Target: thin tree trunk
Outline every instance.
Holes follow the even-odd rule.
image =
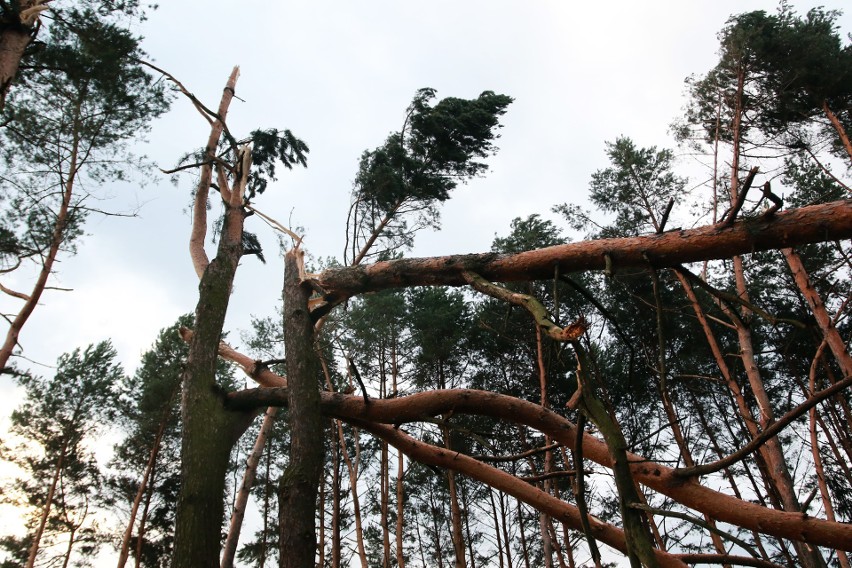
[[[71,149],[67,176],[62,182],[62,201],[53,226],[50,243],[47,253],[43,258],[41,268],[33,288],[18,313],[11,322],[4,341],[0,349],[0,374],[8,369],[8,363],[14,349],[17,345],[20,333],[37,305],[45,289],[61,246],[66,236],[65,232],[69,221],[72,197],[78,172],[79,148],[79,133],[75,131]],[[78,101],[77,114],[82,103]]]
[[[474,550],[474,543],[470,528],[470,517],[469,513],[470,509],[470,504],[465,484],[461,484],[461,494],[464,513],[464,525],[467,544],[468,549],[467,550],[469,561],[469,568],[476,568],[476,558]]]
[[[382,536],[382,568],[390,568],[391,564],[390,541],[390,529],[388,525],[389,513],[389,490],[390,481],[388,444],[384,442],[380,442],[380,525]],[[379,394],[380,398],[387,398],[387,379],[385,371],[384,348],[380,347],[380,375]]]
[[[269,530],[270,500],[271,488],[271,474],[272,466],[271,445],[266,445],[266,461],[264,485],[264,497],[262,513],[262,530],[261,545],[258,554],[258,563],[260,568],[265,568],[266,559],[268,554],[268,543],[267,541]]]
[[[332,517],[331,564],[332,568],[340,568],[341,564],[341,536],[340,523],[341,509],[340,496],[341,492],[340,479],[340,448],[338,440],[337,427],[339,427],[339,421],[335,419],[333,429],[331,432],[331,447],[333,448],[332,461],[333,468],[332,477]]]
[[[303,568],[314,565],[316,556],[315,512],[319,478],[322,474],[323,458],[323,421],[319,407],[320,399],[317,378],[320,374],[320,366],[314,350],[314,323],[310,315],[308,300],[311,290],[301,285],[304,271],[302,250],[292,249],[285,254],[284,308],[284,340],[287,357],[288,398],[291,441],[289,465],[282,478],[279,522],[281,523],[280,552],[280,568]]]
[[[827,344],[839,365],[844,377],[852,376],[852,358],[846,348],[846,344],[840,336],[818,293],[812,284],[799,254],[791,248],[784,248],[782,252],[791,270],[796,283],[808,303]]]
[[[711,446],[719,459],[723,458],[725,455],[718,443],[715,435],[710,427],[704,414],[699,412],[697,415]],[[735,479],[729,468],[724,468],[723,473],[729,484],[734,494],[738,499],[743,499]],[[770,561],[769,556],[766,552],[759,533],[755,530],[751,531],[753,540],[759,551],[763,560]],[[694,394],[690,393],[696,407],[698,406]],[[744,464],[744,468],[748,469],[748,466]],[[710,516],[705,514],[705,518]]]
[[[123,568],[129,556],[130,541],[131,539],[138,509],[143,497],[147,493],[148,483],[154,469],[162,438],[171,415],[171,408],[172,400],[170,399],[168,405],[168,411],[162,418],[155,437],[144,472],[132,505],[127,527],[123,535],[120,549],[120,553],[117,565],[118,568]]]
[[[396,539],[396,558],[398,568],[405,568],[404,549],[404,488],[403,484],[404,470],[404,458],[402,452],[397,451],[397,467],[396,486],[397,508],[396,529],[395,533]]]
[[[223,548],[221,568],[232,568],[234,561],[242,525],[253,485],[256,478],[257,468],[263,455],[266,442],[274,425],[277,407],[267,407],[260,429],[252,450],[246,461],[246,467],[230,521],[228,533]]]
[[[509,514],[507,500],[508,502],[508,498],[503,492],[498,492],[498,496],[500,505],[500,516],[506,559],[506,566],[510,568],[513,566],[511,554],[511,540],[508,531],[508,518]]]
[[[39,550],[40,543],[54,498],[55,492],[64,463],[65,453],[67,449],[67,441],[63,439],[63,442],[54,472],[43,507],[38,526],[33,536],[33,539],[26,564],[26,568],[33,568],[37,554]]]
[[[461,516],[456,485],[455,474],[454,470],[448,469],[446,472],[450,502],[451,520],[451,538],[454,550],[455,560],[455,568],[463,568],[466,566],[464,541]],[[445,425],[442,429],[444,445],[448,452],[452,451],[449,429]]]
[[[824,100],[822,108],[832,125],[836,130],[841,141],[851,160],[852,158],[852,143],[842,124],[830,107],[827,100]]]
[[[812,456],[814,461],[814,469],[826,517],[830,521],[836,521],[832,501],[826,481],[817,430],[817,409],[814,407],[809,410],[809,430]],[[818,349],[811,366],[809,380],[809,395],[813,396],[816,391],[816,368],[826,342],[822,343]],[[844,551],[837,549],[836,551],[840,568],[850,568],[850,562]]]
[[[660,286],[660,280],[657,271],[652,269],[650,272],[655,303],[658,343],[658,387],[661,399],[667,419],[680,454],[686,467],[691,467],[695,465],[691,453],[680,426],[680,421],[669,394],[668,383],[668,372],[666,352],[667,344],[665,332],[664,314]],[[723,554],[727,553],[721,538],[713,529],[709,533],[715,549],[718,554]],[[660,548],[665,548],[651,513],[648,513],[648,519],[654,529],[654,534]],[[705,514],[704,518],[706,523],[715,530],[715,521]],[[724,564],[722,568],[730,568],[730,564]]]
[[[357,454],[354,464],[346,447],[345,439],[341,421],[336,421],[338,430],[338,443],[349,473],[350,488],[353,504],[353,512],[355,523],[356,540],[359,558],[362,568],[367,568],[368,562],[364,542],[361,511],[357,484],[358,480],[359,460]]]
[[[517,510],[520,540],[524,563],[525,568],[530,568],[529,550],[527,544],[525,533],[525,524],[523,518],[522,506],[520,499],[517,499]]]
[[[501,533],[501,526],[498,518],[496,505],[493,494],[493,488],[488,487],[489,496],[491,507],[494,524],[494,530],[496,538],[498,553],[499,568],[504,568],[504,554],[503,541]]]
[[[135,552],[134,567],[139,568],[141,565],[143,545],[145,541],[145,537],[147,526],[148,515],[155,485],[157,469],[154,469],[149,480],[148,480],[143,509],[137,532]]]
[[[74,539],[76,534],[77,527],[72,524],[69,536],[68,544],[65,552],[63,561],[62,568],[68,568],[70,561],[71,555],[75,541]]]
[[[325,472],[320,478],[318,507],[319,519],[318,558],[317,568],[324,568],[325,564],[325,522],[326,512],[325,507],[327,499],[326,492],[326,477]]]

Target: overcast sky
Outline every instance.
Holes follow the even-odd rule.
[[[503,0],[407,2],[403,1],[229,2],[218,0],[172,0],[161,4],[138,29],[151,60],[178,78],[209,107],[215,107],[232,66],[241,65],[241,75],[227,123],[238,138],[259,127],[289,128],[311,147],[307,170],[284,173],[255,203],[260,210],[287,225],[304,227],[305,247],[314,257],[342,256],[349,194],[360,154],[381,144],[389,133],[400,128],[406,108],[417,88],[434,87],[439,95],[471,98],[487,89],[512,96],[489,175],[459,188],[442,210],[443,232],[419,235],[410,256],[488,251],[495,234],[505,235],[513,218],[539,212],[548,217],[554,203],[584,203],[591,172],[606,166],[604,143],[626,134],[641,146],[673,147],[667,128],[684,106],[684,78],[708,71],[717,60],[717,33],[731,14],[758,9],[774,11],[778,4],[765,0],[567,2]],[[153,170],[157,184],[109,186],[102,193],[114,197],[101,205],[115,211],[139,210],[138,219],[92,218],[77,257],[61,259],[57,284],[74,292],[48,292],[20,336],[27,358],[51,366],[62,352],[111,337],[129,373],[160,330],[194,308],[198,284],[187,251],[191,176],[184,176],[177,187]],[[272,315],[281,292],[282,266],[273,232],[252,217],[247,229],[257,232],[267,250],[267,265],[247,256],[238,274],[227,325],[233,343],[239,344],[238,330],[248,328],[249,315]],[[148,144],[138,148],[159,166],[173,167],[182,153],[204,145],[209,128],[185,98],[176,98],[172,111],[153,124]],[[9,378],[0,377],[0,416],[7,416],[19,399]],[[852,29],[849,13],[839,20],[844,33]],[[3,284],[26,290],[26,282],[13,278]],[[822,5],[840,9],[846,2],[831,0]],[[793,1],[800,13],[814,5]],[[4,312],[15,305],[3,299]],[[34,366],[49,375],[52,369]]]

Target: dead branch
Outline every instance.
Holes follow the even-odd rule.
[[[781,418],[773,423],[741,449],[724,458],[711,463],[692,467],[674,469],[673,474],[678,477],[691,477],[705,475],[725,468],[739,461],[756,450],[768,440],[774,437],[783,429],[810,409],[826,399],[852,385],[852,376],[849,376],[829,387],[820,391],[788,412]]]

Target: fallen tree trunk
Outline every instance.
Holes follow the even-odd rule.
[[[465,286],[464,272],[473,272],[491,282],[525,281],[552,278],[557,266],[560,274],[588,270],[605,270],[611,272],[629,268],[665,268],[691,262],[730,258],[735,255],[825,241],[852,238],[852,200],[843,200],[785,211],[767,218],[740,220],[730,226],[715,225],[635,237],[600,239],[566,244],[513,254],[489,253],[392,260],[372,264],[322,271],[312,282],[322,291],[324,303],[317,308],[320,316],[338,303],[357,294],[391,288],[425,285]]]
[[[498,393],[464,389],[437,390],[386,400],[371,399],[368,405],[361,396],[322,392],[321,409],[326,416],[349,420],[398,425],[430,418],[449,411],[486,416],[523,424],[549,435],[569,449],[573,449],[576,439],[576,427],[572,422],[552,411],[544,409],[539,405]],[[852,550],[852,525],[827,521],[802,514],[770,509],[729,496],[703,486],[693,479],[686,480],[675,475],[675,470],[628,452],[632,474],[637,481],[691,509],[704,513],[717,520],[778,537],[845,550]],[[229,405],[236,409],[243,409],[287,404],[287,389],[283,388],[246,389],[229,395]],[[610,469],[613,464],[605,443],[589,434],[583,434],[583,452],[585,457]]]

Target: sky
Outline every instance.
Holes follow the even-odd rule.
[[[406,108],[418,88],[433,87],[439,96],[472,98],[487,90],[512,96],[489,173],[459,188],[441,210],[443,231],[418,235],[409,257],[488,251],[495,236],[507,234],[512,219],[538,213],[559,223],[549,208],[562,202],[584,204],[591,173],[606,166],[605,143],[626,134],[640,146],[674,147],[668,128],[685,104],[684,78],[706,72],[717,62],[717,34],[731,14],[760,9],[774,12],[778,4],[768,0],[662,1],[601,0],[593,2],[479,0],[407,2],[385,0],[294,2],[172,0],[164,3],[136,28],[153,63],[174,75],[207,106],[215,108],[232,67],[239,64],[241,73],[227,123],[238,138],[257,128],[288,128],[310,146],[307,170],[284,171],[254,206],[304,235],[304,248],[315,258],[342,257],[350,192],[360,154],[381,144],[389,133],[401,127]],[[111,337],[127,372],[132,373],[142,352],[151,346],[158,331],[195,307],[198,283],[188,255],[190,193],[196,179],[186,174],[174,185],[153,166],[145,183],[110,184],[98,191],[104,210],[138,213],[136,218],[92,217],[77,256],[63,258],[54,284],[74,291],[47,293],[22,333],[21,343],[32,370],[48,376],[59,354]],[[238,272],[226,327],[238,348],[240,330],[248,329],[251,316],[272,316],[280,298],[283,268],[273,231],[252,218],[246,229],[257,233],[266,249],[267,265],[246,256]],[[210,128],[185,98],[175,98],[171,111],[153,123],[146,142],[136,146],[154,165],[166,169],[175,165],[182,154],[204,145]],[[22,398],[9,378],[0,377],[0,438],[9,426],[5,419]],[[25,291],[31,279],[15,274],[3,283]],[[852,13],[838,20],[844,33],[852,29]],[[843,9],[844,1],[823,1],[825,8]],[[0,306],[7,313],[16,305],[3,297]],[[816,4],[791,2],[802,13]]]

